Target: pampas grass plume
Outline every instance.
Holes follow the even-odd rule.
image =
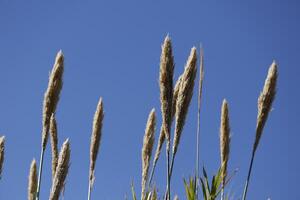
[[[149,167],[150,161],[151,156],[154,142],[154,135],[156,123],[155,109],[152,109],[149,115],[146,126],[143,142],[142,153],[142,184],[141,199],[144,200],[146,195],[146,187],[148,176]]]
[[[159,76],[160,94],[161,109],[162,115],[162,122],[166,140],[167,140],[167,151],[169,151],[170,145],[170,135],[171,121],[172,109],[173,87],[173,82],[174,64],[174,60],[172,50],[171,38],[167,35],[162,46],[162,51],[160,61],[160,76]]]
[[[93,128],[91,137],[90,154],[90,163],[89,180],[91,184],[91,188],[93,184],[95,177],[94,175],[96,162],[100,144],[101,141],[103,120],[104,116],[104,111],[102,98],[100,98],[98,102],[98,103],[95,114],[94,115],[93,124]]]
[[[268,73],[267,77],[265,81],[264,87],[258,99],[258,113],[257,117],[256,134],[254,145],[253,147],[253,151],[256,151],[258,145],[262,134],[263,133],[263,129],[268,117],[270,111],[272,106],[272,104],[276,94],[276,87],[278,74],[277,71],[277,65],[274,60],[268,71]]]
[[[221,115],[220,134],[220,149],[221,165],[223,169],[222,172],[222,178],[224,184],[227,173],[227,165],[229,157],[230,147],[230,134],[229,115],[228,104],[226,100],[224,99],[222,104]]]
[[[43,121],[42,142],[42,148],[45,149],[47,144],[49,128],[50,124],[50,120],[52,113],[55,113],[56,107],[59,100],[60,94],[61,88],[62,90],[63,81],[64,61],[64,57],[62,51],[58,51],[53,68],[51,73],[49,79],[48,87],[44,95],[43,110]]]
[[[35,200],[36,196],[37,184],[37,170],[36,161],[37,160],[33,159],[30,166],[30,170],[28,180],[28,200]]]
[[[1,180],[1,176],[3,168],[5,152],[5,137],[3,136],[1,137],[0,138],[0,178]]]
[[[180,139],[181,135],[185,122],[186,117],[191,99],[192,98],[194,85],[196,75],[197,67],[196,69],[197,56],[196,49],[194,46],[191,50],[190,55],[188,59],[186,64],[185,69],[182,75],[181,82],[178,94],[176,105],[176,113],[175,117],[176,117],[175,131],[173,143],[173,155],[176,154]]]
[[[51,192],[50,195],[49,200],[58,200],[63,187],[65,183],[66,177],[68,173],[70,158],[70,146],[68,138],[63,144],[62,148],[60,152],[57,166],[54,178],[52,184]]]
[[[50,138],[51,142],[52,158],[52,178],[54,178],[57,165],[58,161],[58,146],[57,148],[58,143],[57,130],[57,125],[56,121],[55,116],[54,114],[51,115],[50,124]]]

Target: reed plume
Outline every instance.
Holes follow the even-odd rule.
[[[154,173],[158,159],[159,159],[162,147],[165,140],[165,135],[164,131],[163,126],[161,126],[160,131],[158,142],[156,149],[155,154],[153,161],[152,170],[150,175],[149,184],[149,185],[151,184]]]
[[[167,168],[167,191],[170,191],[170,180],[169,175],[170,171],[170,141],[171,119],[172,112],[173,84],[174,62],[174,60],[172,50],[172,46],[171,41],[169,36],[166,36],[166,37],[162,46],[162,51],[160,61],[160,74],[159,78],[160,92],[160,97],[162,117],[162,125],[166,140],[166,146]]]
[[[60,94],[62,88],[63,82],[64,61],[64,57],[62,51],[58,51],[53,68],[51,73],[49,79],[48,87],[44,95],[43,110],[43,121],[42,142],[42,148],[45,149],[47,144],[48,132],[49,132],[50,120],[52,113],[55,113],[56,108],[59,100]]]
[[[230,134],[229,115],[228,102],[224,99],[222,104],[221,115],[220,134],[220,152],[222,171],[222,184],[221,199],[224,199],[224,189],[227,173],[227,165],[229,157],[230,147]]]
[[[150,163],[150,158],[151,158],[154,141],[154,137],[156,122],[155,110],[153,109],[152,109],[148,117],[143,141],[142,154],[142,181],[141,200],[144,200],[146,196],[146,187],[148,176],[149,167]]]
[[[101,140],[102,132],[103,121],[104,115],[104,111],[102,98],[100,98],[97,105],[96,111],[94,115],[93,123],[93,127],[92,131],[90,149],[90,160],[89,179],[88,199],[89,200],[90,200],[91,196],[91,192],[95,178],[95,174],[94,176],[95,171],[95,167],[98,153]]]
[[[39,170],[38,181],[37,192],[37,196],[36,200],[40,199],[39,198],[39,194],[41,182],[43,163],[44,157],[44,153],[46,148],[48,137],[49,132],[50,122],[51,115],[55,112],[59,98],[63,83],[64,60],[64,57],[62,52],[61,50],[57,53],[54,65],[49,78],[48,87],[44,95],[43,107],[42,136],[42,141],[41,146],[42,146],[40,158]]]
[[[196,49],[194,46],[191,50],[189,57],[186,64],[185,69],[182,75],[179,88],[178,95],[176,102],[175,125],[175,132],[173,141],[172,154],[172,159],[171,164],[168,170],[168,175],[169,187],[167,187],[166,199],[170,200],[171,199],[170,194],[170,181],[172,174],[174,163],[175,158],[177,151],[181,135],[185,121],[189,106],[193,93],[194,84],[197,70],[196,66],[197,58]]]
[[[156,165],[160,155],[163,144],[165,140],[165,135],[163,126],[161,126],[158,142],[155,154],[153,161],[153,165],[149,181],[149,184],[151,184],[155,169]],[[172,108],[172,112],[171,125],[172,123],[174,118],[176,107],[176,103],[180,86],[181,80],[181,76],[180,76],[177,81],[173,90]]]
[[[36,196],[37,186],[37,168],[35,159],[33,159],[30,166],[30,170],[28,180],[28,200],[35,200]]]
[[[68,173],[70,158],[70,146],[68,138],[63,144],[62,148],[59,154],[59,157],[57,166],[54,179],[53,179],[51,191],[50,195],[49,200],[58,200],[63,187],[65,183],[66,177]]]
[[[256,132],[255,139],[252,150],[252,154],[247,177],[246,183],[244,188],[243,197],[242,199],[245,200],[247,195],[248,188],[250,179],[255,155],[263,130],[272,106],[276,93],[277,77],[278,79],[277,65],[275,61],[273,61],[273,62],[269,68],[267,77],[265,81],[263,89],[258,99],[258,112],[257,117]]]
[[[182,79],[182,74],[177,80],[173,90],[172,108],[172,116],[171,123],[173,122],[175,114],[176,114],[176,106],[178,97],[179,91],[181,85]]]
[[[55,116],[56,115],[52,114],[50,120],[50,137],[51,141],[52,157],[52,178],[54,178],[57,165],[58,161],[58,146],[57,148],[58,143],[57,130],[57,125],[56,121]]]
[[[172,46],[171,41],[169,36],[167,36],[164,41],[163,45],[162,46],[162,51],[160,61],[160,75],[159,79],[160,85],[160,99],[161,105],[162,119],[163,129],[165,133],[165,137],[167,140],[167,149],[169,149],[170,145],[170,133],[171,121],[172,109],[173,87],[173,82],[174,64],[174,60],[172,50]]]
[[[192,98],[194,85],[196,74],[197,69],[196,66],[197,58],[196,49],[194,46],[191,50],[190,55],[187,61],[184,72],[183,73],[176,104],[175,127],[175,131],[172,151],[173,149],[173,157],[175,157],[183,128],[185,123],[186,116],[188,111],[189,105]]]
[[[277,73],[277,66],[274,60],[273,62],[269,69],[267,77],[265,81],[264,87],[258,99],[258,113],[257,117],[256,134],[255,140],[253,148],[253,151],[256,151],[257,148],[262,134],[263,133],[263,129],[267,120],[270,111],[272,106],[273,101],[275,97],[276,93]]]
[[[4,162],[5,146],[5,137],[3,136],[1,137],[0,138],[0,180],[1,178],[3,167]]]

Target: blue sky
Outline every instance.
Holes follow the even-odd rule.
[[[154,107],[158,113],[158,124],[160,125],[158,74],[161,44],[165,36],[169,33],[173,43],[175,60],[175,79],[181,73],[191,47],[202,43],[205,53],[205,74],[201,120],[201,165],[205,165],[210,176],[217,170],[219,163],[219,150],[218,135],[222,99],[226,98],[229,104],[232,135],[232,141],[229,170],[240,169],[228,187],[236,199],[241,196],[247,172],[254,135],[257,110],[257,98],[263,86],[269,65],[275,59],[279,66],[278,93],[257,153],[250,185],[248,199],[300,199],[298,188],[300,176],[299,147],[299,106],[300,96],[298,86],[300,69],[298,60],[300,51],[299,2],[278,0],[252,1],[92,1],[18,1],[0,0],[0,134],[6,135],[6,157],[3,178],[0,182],[0,199],[20,200],[27,198],[27,178],[31,159],[39,157],[41,134],[41,123],[43,95],[47,87],[48,75],[58,50],[62,49],[65,55],[64,85],[57,113],[60,146],[66,138],[70,138],[72,151],[70,172],[67,179],[65,199],[86,199],[88,186],[89,145],[93,116],[99,96],[103,97],[105,109],[105,116],[102,142],[96,168],[96,179],[93,195],[98,200],[124,199],[125,194],[130,195],[130,184],[132,180],[139,192],[141,172],[141,149],[145,125],[149,111]],[[182,178],[194,174],[197,103],[194,95],[176,159],[172,181],[172,194],[178,194],[181,199],[185,199]],[[51,184],[50,149],[48,145],[40,199],[48,199]],[[161,192],[165,190],[165,159],[164,154],[159,161],[155,180]]]

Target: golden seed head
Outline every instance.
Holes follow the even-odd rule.
[[[37,173],[37,168],[35,159],[33,159],[31,163],[29,175],[28,180],[28,200],[35,200],[36,196],[37,186],[37,178],[38,180]]]
[[[43,121],[42,142],[42,148],[45,149],[47,144],[49,128],[50,124],[50,119],[53,112],[54,114],[59,100],[60,94],[62,88],[63,82],[64,61],[64,57],[62,51],[58,51],[53,68],[50,75],[49,80],[48,87],[44,95],[43,110]]]
[[[171,41],[169,36],[167,36],[164,41],[163,45],[162,46],[162,51],[160,61],[160,75],[159,79],[160,91],[160,97],[163,126],[167,141],[167,150],[169,149],[170,143],[170,137],[171,121],[172,109],[173,87],[173,82],[174,64],[174,60],[172,50],[172,46]]]
[[[255,152],[259,143],[263,130],[264,126],[266,122],[274,100],[276,93],[276,87],[278,75],[277,69],[277,65],[274,60],[268,71],[268,73],[267,77],[265,81],[264,87],[258,99],[258,112],[257,119],[256,134],[255,143],[254,141],[253,151]]]
[[[230,145],[230,132],[229,115],[228,104],[226,100],[224,99],[223,101],[221,113],[220,135],[220,148],[221,164],[223,167],[222,179],[224,182],[227,174],[227,164],[229,159]]]
[[[58,146],[57,148],[58,142],[57,129],[57,125],[56,121],[55,116],[56,115],[52,114],[50,120],[50,130],[49,128],[50,134],[51,145],[52,161],[52,178],[54,178],[57,165],[58,161]]]
[[[159,137],[157,147],[155,152],[155,156],[153,162],[153,166],[155,166],[159,158],[163,144],[165,140],[165,134],[163,130],[163,127],[161,126]]]
[[[141,194],[142,200],[144,200],[146,193],[146,185],[148,177],[148,175],[150,160],[154,143],[154,137],[156,122],[155,110],[153,108],[150,113],[148,118],[146,127],[143,141],[142,156],[142,196]]]
[[[63,144],[59,156],[58,164],[56,170],[55,176],[52,183],[52,186],[50,195],[49,200],[58,200],[63,187],[64,187],[67,174],[68,174],[70,159],[70,146],[68,138]]]
[[[196,69],[197,56],[196,49],[194,46],[191,50],[190,55],[188,59],[186,64],[185,69],[182,75],[181,82],[178,94],[176,105],[176,111],[175,115],[176,119],[175,128],[175,133],[173,143],[173,155],[176,154],[180,139],[181,135],[184,125],[191,99],[192,99],[194,84],[196,75],[197,67]]]
[[[4,161],[5,147],[5,137],[3,136],[1,137],[0,138],[0,178],[1,180],[1,176],[3,168]]]
[[[100,144],[101,140],[102,132],[103,121],[104,115],[104,111],[102,98],[100,98],[97,106],[96,111],[94,115],[93,124],[93,128],[91,137],[90,154],[90,165],[89,180],[91,184],[92,185],[93,185],[95,177],[94,175],[96,162]]]

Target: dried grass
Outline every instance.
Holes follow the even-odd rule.
[[[28,180],[28,200],[35,200],[36,196],[37,186],[37,178],[38,180],[37,173],[37,168],[35,159],[33,159],[30,166],[30,170]]]
[[[154,141],[154,137],[156,122],[155,110],[153,109],[152,109],[149,115],[146,126],[143,142],[142,153],[142,182],[141,199],[144,200],[146,196],[146,186],[148,178],[148,174],[150,162],[150,158],[151,158]]]
[[[56,170],[56,171],[52,184],[51,192],[50,195],[49,200],[58,200],[63,187],[64,187],[66,178],[68,173],[69,168],[70,156],[70,146],[68,138],[63,144],[62,148],[59,155],[58,164]]]
[[[5,137],[3,136],[1,137],[0,138],[0,180],[1,178],[3,167],[4,162],[5,150]]]

